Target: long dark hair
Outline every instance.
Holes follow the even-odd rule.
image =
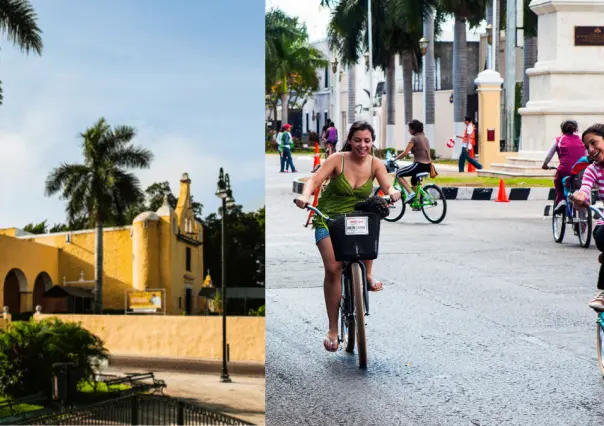
[[[563,122],[562,122],[560,127],[563,134],[567,135],[571,135],[575,133],[578,129],[578,125],[576,121],[572,120],[567,120]]]
[[[604,138],[604,124],[598,123],[589,127],[583,132],[582,137],[582,141],[585,143],[584,139],[586,135],[590,133],[595,134],[603,138]]]
[[[352,151],[352,147],[350,143],[351,139],[357,131],[369,130],[371,134],[372,141],[375,141],[376,137],[374,129],[368,122],[362,121],[357,121],[351,125],[346,141],[346,142],[340,152]]]

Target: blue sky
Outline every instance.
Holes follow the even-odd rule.
[[[204,204],[203,216],[216,211],[219,201],[214,195],[219,169],[222,165],[230,175],[234,198],[247,212],[264,206],[264,86],[264,0],[144,0],[32,0],[43,32],[44,50],[41,57],[23,54],[0,34],[0,77],[4,93],[4,104],[0,108],[0,228],[19,227],[46,219],[51,224],[65,221],[64,203],[58,196],[44,197],[44,185],[48,173],[62,162],[81,163],[80,133],[104,115],[110,125],[127,124],[138,128],[136,143],[152,150],[155,157],[150,169],[136,172],[144,189],[153,182],[169,181],[173,192],[178,197],[179,179],[183,172],[189,172],[194,199]]]

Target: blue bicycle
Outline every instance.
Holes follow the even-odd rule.
[[[555,242],[560,243],[563,241],[567,224],[572,225],[575,235],[578,236],[581,247],[588,248],[591,242],[592,226],[592,209],[588,208],[580,210],[576,210],[570,200],[571,190],[571,183],[568,176],[562,179],[564,190],[564,200],[557,205],[554,205],[552,217],[552,229]]]

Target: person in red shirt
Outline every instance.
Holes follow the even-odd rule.
[[[463,136],[456,136],[463,140],[462,145],[462,150],[459,159],[459,172],[462,173],[465,171],[465,162],[466,160],[471,164],[478,169],[483,169],[482,165],[475,160],[476,159],[471,158],[469,154],[475,144],[475,135],[476,133],[475,126],[471,117],[466,116],[464,121],[466,128]]]

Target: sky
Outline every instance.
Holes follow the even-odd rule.
[[[330,18],[330,8],[320,6],[320,0],[310,0],[306,1],[296,0],[266,0],[265,10],[269,10],[274,7],[280,9],[290,16],[298,17],[301,22],[306,23],[310,42],[321,40],[326,38],[326,31]],[[442,32],[437,40],[442,41],[453,41],[453,30],[454,20],[450,19],[443,25]],[[482,26],[477,30],[469,30],[467,36],[468,41],[475,41],[479,40],[479,33],[485,31]]]
[[[65,221],[65,202],[57,195],[49,197],[44,196],[45,180],[51,170],[63,163],[82,163],[80,134],[102,117],[111,125],[130,125],[138,129],[134,144],[150,149],[155,157],[149,170],[135,170],[143,190],[154,182],[168,181],[174,194],[178,196],[180,176],[189,172],[192,196],[204,205],[203,216],[217,211],[219,199],[214,195],[221,165],[229,175],[235,200],[246,211],[255,211],[264,204],[264,0],[144,0],[30,0],[37,13],[44,44],[43,56],[25,55],[0,33],[0,75],[4,96],[0,111],[0,228],[21,227],[47,219],[50,225]]]

